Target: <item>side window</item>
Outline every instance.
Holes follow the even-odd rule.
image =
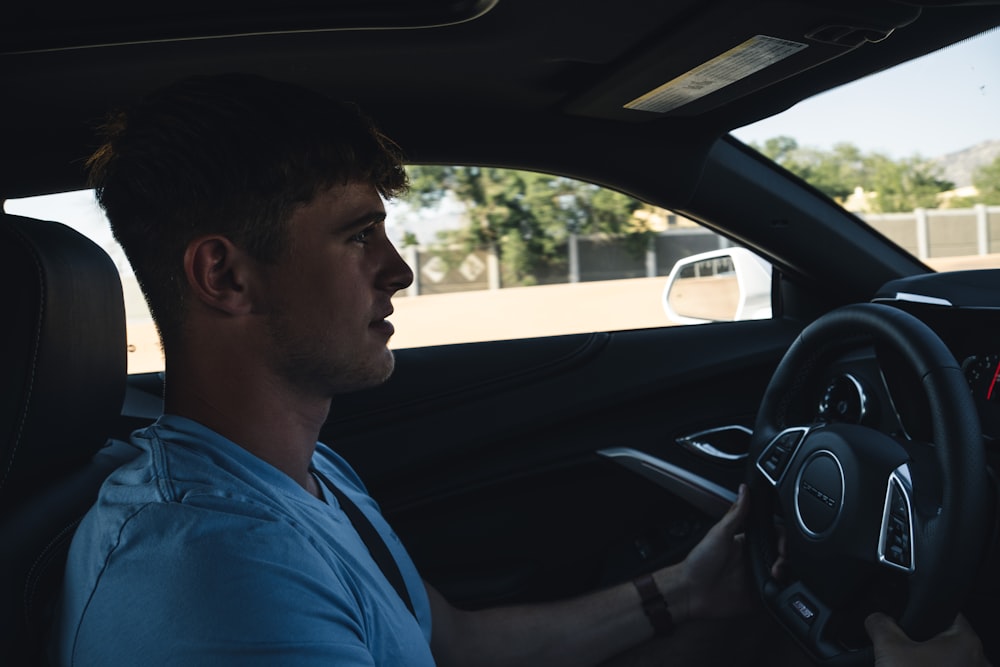
[[[687,218],[595,185],[540,173],[480,167],[412,167],[408,168],[413,189],[406,198],[390,205],[389,232],[414,270],[415,281],[405,296],[394,299],[396,332],[391,345],[396,348],[601,331],[663,327],[671,325],[770,317],[770,264]],[[674,275],[690,275],[691,279],[677,280]]]
[[[412,190],[404,199],[387,202],[387,232],[415,272],[414,284],[393,299],[395,334],[389,345],[397,349],[451,344],[770,317],[770,266],[755,255],[685,217],[598,186],[547,174],[490,168],[410,166]],[[126,305],[129,373],[163,371],[164,363],[156,330],[132,270],[90,190],[5,201],[4,208],[9,213],[64,222],[92,238],[110,254],[121,274]]]

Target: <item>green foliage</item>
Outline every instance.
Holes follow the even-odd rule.
[[[860,183],[858,175],[865,171],[863,156],[857,148],[847,143],[837,144],[832,152],[822,151],[818,149],[800,146],[794,138],[783,136],[767,139],[763,147],[750,144],[756,149],[783,167],[787,169],[835,200],[844,201]]]
[[[978,191],[977,202],[990,205],[1000,205],[1000,155],[998,155],[992,163],[982,166],[975,171],[973,177],[973,183]]]
[[[504,285],[536,285],[543,274],[566,271],[565,245],[570,234],[601,234],[629,240],[631,245],[646,245],[646,228],[635,220],[634,213],[645,207],[641,202],[621,193],[571,179],[531,172],[485,167],[410,166],[408,170],[411,188],[404,200],[416,208],[432,208],[440,203],[449,191],[466,206],[469,226],[442,235],[441,244],[459,246],[469,250],[482,247],[496,247],[501,257]]]
[[[889,212],[908,211],[919,207],[932,208],[938,205],[937,194],[954,188],[954,184],[943,179],[939,168],[917,155],[896,161],[878,152],[865,153],[851,143],[838,143],[829,151],[800,146],[795,139],[784,135],[766,140],[762,146],[752,143],[752,147],[842,204],[857,187],[875,194],[870,203],[874,212]]]
[[[909,211],[919,207],[926,208],[935,208],[939,205],[938,194],[954,188],[954,184],[940,178],[940,170],[927,161],[917,156],[894,161],[886,156],[876,153],[868,157],[870,186],[864,188],[876,193],[873,203],[874,212],[894,212]]]

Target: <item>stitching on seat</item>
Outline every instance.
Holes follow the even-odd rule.
[[[15,236],[18,236],[30,251],[35,262],[38,281],[41,288],[40,295],[38,317],[35,328],[35,343],[30,366],[30,374],[25,397],[25,408],[22,412],[16,433],[14,444],[3,477],[0,481],[0,491],[4,488],[12,470],[21,441],[25,424],[27,420],[28,408],[33,391],[38,359],[39,345],[41,334],[41,325],[46,306],[45,278],[40,257],[26,235],[14,226],[10,227]]]
[[[65,542],[68,534],[71,538],[83,517],[78,517],[58,532],[56,536],[49,541],[34,560],[27,573],[26,582],[22,603],[23,607],[23,614],[26,626],[28,626],[39,583],[42,578],[41,574],[51,562],[53,553],[58,546]]]

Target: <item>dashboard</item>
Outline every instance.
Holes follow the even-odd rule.
[[[1000,270],[991,269],[922,275],[888,282],[872,300],[905,310],[922,320],[943,340],[961,367],[979,415],[985,443],[1000,454]],[[930,440],[929,405],[919,386],[919,378],[909,376],[904,364],[870,347],[843,354],[830,362],[811,395],[817,421],[863,423],[909,439]]]

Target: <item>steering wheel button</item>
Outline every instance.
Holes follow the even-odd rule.
[[[790,600],[789,605],[796,613],[807,625],[811,625],[815,620],[817,615],[811,602],[801,596],[797,595]]]
[[[898,489],[894,487],[893,489],[892,498],[891,511],[894,516],[904,521],[906,521],[908,517],[908,510],[905,498]]]
[[[773,485],[777,485],[781,479],[806,429],[797,428],[782,433],[774,438],[765,449],[758,460],[757,467],[769,480]]]

